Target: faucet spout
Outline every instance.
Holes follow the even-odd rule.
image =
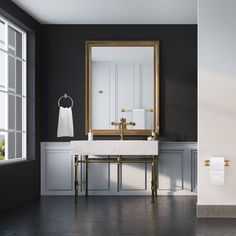
[[[135,126],[135,123],[133,122],[126,122],[126,119],[125,118],[121,118],[120,121],[121,122],[111,122],[111,125],[118,126],[119,126],[120,138],[120,140],[124,140],[125,129],[126,130],[127,130],[127,126],[129,125],[131,126]]]

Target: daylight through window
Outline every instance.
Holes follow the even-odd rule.
[[[26,157],[26,34],[23,30],[1,17],[0,18],[0,162],[10,160],[18,160]]]

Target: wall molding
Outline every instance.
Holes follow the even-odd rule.
[[[118,191],[124,191],[122,192],[129,191],[145,191],[149,190],[147,188],[147,165],[149,164],[145,163],[143,163],[138,165],[143,166],[143,168],[144,172],[142,174],[144,178],[144,183],[142,187],[138,188],[132,188],[124,187],[123,184],[123,177],[124,179],[122,172],[123,169],[125,168],[124,165],[121,165],[120,168],[120,175],[118,175]],[[136,165],[134,164],[128,164],[131,165]]]
[[[161,187],[158,191],[158,195],[196,195],[197,181],[196,175],[197,161],[197,143],[193,142],[159,142],[159,178]],[[89,195],[150,195],[151,193],[150,185],[151,179],[151,167],[147,164],[123,164],[118,172],[118,168],[117,164],[111,163],[109,164],[106,163],[102,164],[90,164],[92,173],[90,172],[89,176],[93,179],[89,181]],[[41,143],[41,195],[74,195],[74,158],[70,151],[70,142],[47,142],[45,143]],[[79,166],[79,181],[85,180],[85,166],[81,164]],[[85,188],[81,186],[80,187],[79,195],[85,195]],[[56,162],[64,162],[61,164]]]
[[[41,195],[73,195],[74,193],[74,164],[73,157],[71,154],[69,147],[69,142],[52,142],[48,143],[41,143]],[[64,174],[68,179],[68,180],[67,184],[63,185],[58,183],[58,187],[53,186],[53,183],[51,187],[50,185],[50,180],[52,179],[48,175],[52,168],[55,172],[54,173],[55,178],[59,176],[64,172],[60,173],[61,170],[54,165],[59,160],[55,157],[57,157],[62,154],[62,158],[65,160],[62,164],[66,164],[68,168],[69,166],[69,173],[64,173]],[[49,163],[48,159],[51,154],[53,156],[49,158],[54,158],[56,159]],[[52,181],[54,181],[55,183],[54,177]],[[61,158],[60,161],[62,160]]]
[[[106,163],[105,165],[104,163],[104,166],[107,170],[107,177],[106,182],[105,186],[106,184],[105,188],[103,187],[90,187],[91,183],[90,179],[89,182],[88,189],[89,193],[91,191],[110,191],[110,181],[111,183],[110,176],[110,163]],[[81,165],[82,167],[82,176],[84,173],[84,178],[82,179],[85,179],[85,168],[83,167],[86,167]],[[81,189],[81,192],[83,192],[83,186]],[[93,165],[98,165],[96,164],[92,164]],[[91,163],[90,165],[91,167]],[[82,160],[82,157],[81,158]]]

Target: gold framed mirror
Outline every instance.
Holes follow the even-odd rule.
[[[159,41],[86,41],[86,120],[86,135],[91,129],[94,135],[100,135],[104,136],[119,135],[119,131],[118,127],[113,125],[117,123],[123,118],[129,123],[136,125],[126,127],[125,135],[150,135],[153,129],[159,134],[159,52],[160,45]]]

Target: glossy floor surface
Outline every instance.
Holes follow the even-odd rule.
[[[155,208],[150,202],[150,197],[108,197],[99,197],[91,196],[87,198],[81,196],[77,205],[75,205],[73,197],[44,197],[21,207],[6,212],[0,213],[0,235],[3,236],[63,236],[127,236],[176,236],[236,236],[236,219],[206,219],[196,220],[196,197],[171,197],[163,196],[158,198],[157,206]]]

